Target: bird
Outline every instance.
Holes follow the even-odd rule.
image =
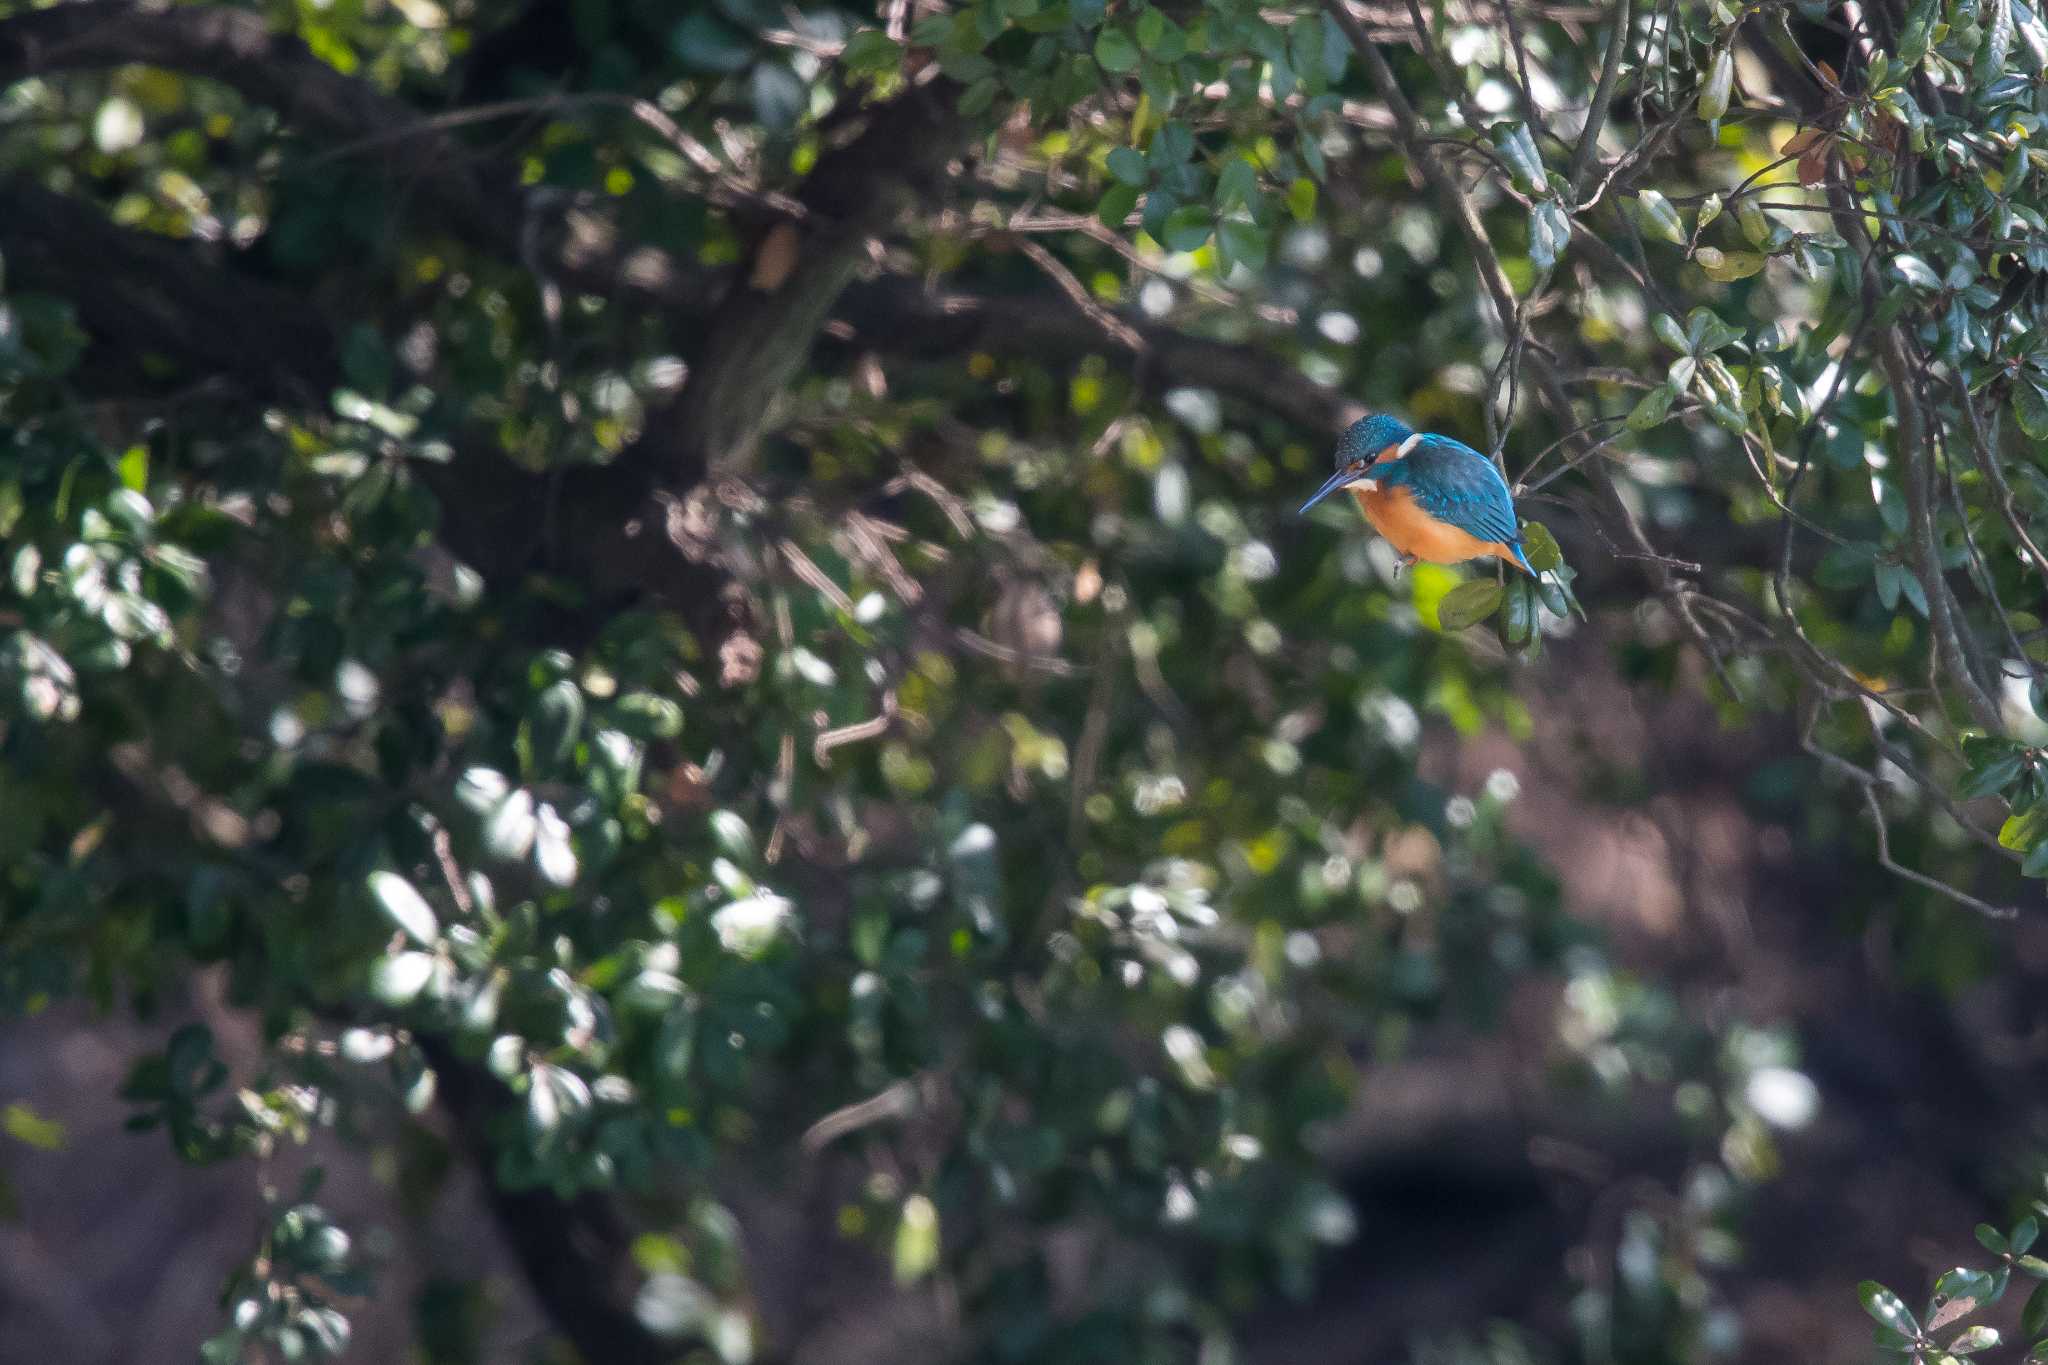
[[[1526,556],[1509,485],[1490,459],[1463,443],[1443,435],[1419,432],[1391,414],[1373,413],[1357,420],[1341,435],[1335,451],[1335,472],[1299,510],[1304,515],[1333,493],[1348,488],[1370,524],[1400,552],[1402,568],[1423,560],[1447,565],[1490,556],[1509,562],[1534,578],[1539,577]]]

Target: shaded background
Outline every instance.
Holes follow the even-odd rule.
[[[220,1291],[309,1170],[378,1291],[341,1293],[356,1361],[565,1361],[557,1334],[658,1360],[660,1311],[713,1308],[755,1321],[777,1361],[1228,1359],[1224,1325],[1253,1362],[1785,1361],[1870,1357],[1862,1279],[1912,1299],[2038,1199],[2048,1139],[2048,938],[2037,884],[1963,834],[1998,830],[2006,791],[1961,802],[1895,768],[1849,677],[1927,715],[1936,784],[1962,776],[1930,625],[1907,586],[1900,422],[1863,351],[1799,503],[1798,621],[1831,650],[1815,683],[1760,586],[1793,536],[1698,386],[1674,382],[1657,312],[1712,318],[1816,392],[1864,287],[1858,248],[1786,240],[1724,279],[1616,202],[1517,184],[1476,127],[1517,107],[1520,42],[1536,57],[1535,153],[1554,176],[1637,164],[1685,210],[1754,174],[1809,210],[1865,185],[1825,146],[1813,181],[1778,157],[1795,128],[1844,116],[1812,62],[1855,73],[1864,29],[1895,38],[1905,5],[1665,6],[1635,15],[1619,95],[1599,75],[1620,6],[1327,6],[383,4],[0,7],[8,419],[21,425],[2,478],[11,574],[0,755],[0,981],[16,1014],[0,1037],[0,1362],[185,1360],[222,1325]],[[1539,651],[1497,621],[1443,630],[1445,594],[1480,575],[1395,565],[1341,507],[1296,520],[1337,432],[1369,404],[1501,449],[1512,477],[1579,466],[1521,501],[1555,535],[1585,614],[1543,616]],[[571,945],[563,979],[628,1022],[616,1057],[529,1000],[508,1085],[455,1014],[487,972],[428,996],[378,985],[404,948],[362,887],[392,866],[423,887],[433,926],[481,923],[464,871]],[[131,1067],[200,1022],[237,1088],[316,1108],[313,1138],[262,1159],[124,1130]],[[627,1198],[566,1199],[546,1182],[586,1178],[595,1129],[527,1106],[551,1074],[570,1095],[630,1070],[629,1121],[689,1152]],[[120,612],[69,556],[117,517],[205,560],[210,595],[148,582]],[[693,1072],[668,1075],[626,997],[657,958],[668,987],[725,1010]],[[439,1101],[405,1115],[406,1076],[319,1066],[344,1029],[441,1067]],[[742,1275],[679,1273],[712,1238],[684,1207],[708,1191],[741,1231]],[[2020,914],[1996,921],[1879,867],[1865,795],[1909,865]],[[1098,1117],[1136,1092],[1182,1105],[1149,1156]],[[1132,896],[1193,885],[1216,919],[1146,930]],[[1982,651],[2039,633],[1955,575]],[[1695,87],[1723,54],[1741,79],[1726,122],[1700,119]],[[492,963],[538,996],[559,944],[522,943]],[[577,735],[633,721],[626,783]],[[544,800],[558,833],[495,834],[516,801]],[[2016,425],[2002,447],[2027,498],[2042,452]],[[1783,451],[1820,418],[1757,407]],[[2023,685],[2000,696],[2014,735],[2042,737]],[[1536,341],[1507,366],[1498,290]],[[1669,419],[1590,445],[1661,391]],[[1650,71],[1651,38],[1679,25],[1674,72]],[[1188,101],[1165,120],[1143,82],[1171,79]],[[1233,1017],[1210,986],[1271,993]],[[919,1200],[944,1249],[903,1236]],[[2001,556],[2008,605],[2039,588]],[[1216,55],[1170,53],[1199,20]],[[1172,1221],[1216,1191],[1217,1226]],[[1919,508],[1960,556],[1962,521]],[[864,979],[902,1011],[860,1015]],[[2012,1335],[2022,1292],[1987,1315]]]
[[[1561,872],[1570,911],[1610,932],[1617,961],[1668,984],[1684,1010],[1710,1028],[1736,1018],[1789,1020],[1820,1101],[1812,1121],[1779,1142],[1782,1169],[1741,1203],[1738,1252],[1710,1273],[1741,1330],[1735,1360],[1866,1359],[1869,1324],[1850,1289],[1861,1278],[1916,1285],[1980,1254],[1966,1231],[2024,1189],[2048,1118],[2048,1035],[2036,986],[2048,968],[2048,930],[2030,917],[1995,936],[2010,965],[1999,981],[1948,993],[1925,982],[1873,925],[1895,891],[1842,849],[1811,845],[1757,815],[1743,787],[1788,740],[1782,731],[1725,732],[1702,706],[1614,678],[1591,631],[1523,674],[1541,738],[1428,736],[1424,769],[1451,789],[1472,789],[1502,769],[1522,783],[1513,824]],[[10,1150],[6,1170],[18,1206],[0,1232],[0,1359],[135,1365],[181,1357],[215,1328],[220,1279],[248,1246],[265,1183],[286,1189],[307,1160],[327,1166],[326,1200],[350,1227],[380,1237],[381,1292],[354,1308],[356,1361],[404,1360],[419,1293],[478,1294],[489,1305],[478,1360],[514,1359],[546,1328],[469,1182],[458,1179],[423,1220],[405,1217],[393,1192],[393,1139],[363,1149],[327,1138],[272,1165],[193,1171],[152,1136],[120,1131],[128,1108],[110,1098],[132,1059],[190,1016],[208,1020],[246,1064],[259,1039],[200,977],[197,995],[149,1025],[101,1019],[69,1006],[11,1027],[0,1047],[0,1093],[65,1127],[61,1151]],[[1557,1101],[1548,1067],[1558,981],[1526,982],[1496,1036],[1433,1028],[1403,1063],[1371,1068],[1353,1109],[1323,1140],[1358,1214],[1358,1244],[1331,1255],[1311,1302],[1255,1314],[1246,1329],[1254,1361],[1462,1360],[1446,1342],[1484,1343],[1495,1320],[1566,1337],[1554,1286],[1570,1277],[1596,1283],[1618,1275],[1630,1182],[1674,1186],[1692,1160],[1665,1098],[1588,1113]],[[1582,784],[1587,769],[1628,777],[1633,799],[1614,804]],[[796,1265],[760,1267],[769,1280],[805,1277]],[[1969,920],[1950,920],[1940,932],[1971,933]]]

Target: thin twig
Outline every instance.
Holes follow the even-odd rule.
[[[799,579],[825,597],[837,608],[849,617],[854,614],[855,604],[847,593],[843,590],[792,540],[784,538],[779,541],[778,546],[792,570]]]
[[[1143,353],[1147,348],[1144,340],[1137,331],[1117,317],[1092,296],[1084,284],[1042,244],[1028,238],[1019,238],[1018,249],[1035,265],[1087,316],[1113,341],[1135,353]]]
[[[833,750],[855,742],[878,737],[887,732],[899,713],[895,690],[889,689],[882,693],[882,708],[879,714],[868,720],[834,728],[820,733],[813,741],[813,760],[822,768],[830,768],[830,755]]]
[[[1876,791],[1883,783],[1883,778],[1820,745],[1813,735],[1819,719],[1818,705],[1810,708],[1800,735],[1801,748],[1825,767],[1844,776],[1860,788],[1873,822],[1879,846],[1879,864],[1893,874],[1993,919],[2015,919],[2018,913],[2017,908],[1993,905],[1940,880],[1901,865],[1892,857],[1887,823]]]
[[[1070,677],[1082,672],[1081,668],[1062,658],[1023,651],[1000,643],[962,626],[955,631],[956,639],[971,650],[1001,662],[1042,672],[1059,677]]]

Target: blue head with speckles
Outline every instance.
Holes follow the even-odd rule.
[[[1342,435],[1336,447],[1335,462],[1340,469],[1359,459],[1371,464],[1388,446],[1397,446],[1413,434],[1413,428],[1391,414],[1375,413],[1355,421]]]
[[[1391,414],[1375,413],[1354,422],[1341,436],[1335,451],[1335,472],[1323,486],[1299,511],[1305,513],[1331,494],[1364,477],[1382,452],[1389,447],[1398,446],[1414,434],[1413,428]],[[1395,470],[1387,469],[1374,478],[1392,483]]]

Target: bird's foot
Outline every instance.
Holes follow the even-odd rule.
[[[1404,570],[1411,568],[1418,562],[1418,556],[1411,554],[1401,554],[1397,560],[1395,575],[1398,578]]]

